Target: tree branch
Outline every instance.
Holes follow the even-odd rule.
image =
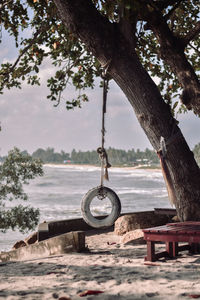
[[[27,46],[23,49],[21,51],[15,62],[13,64],[9,69],[8,72],[3,73],[2,75],[6,76],[5,77],[3,81],[3,85],[8,81],[9,77],[10,74],[12,73],[19,62],[21,58],[31,47],[36,41],[38,37],[42,32],[46,31],[49,26],[45,25],[44,27],[43,23],[39,28],[34,34],[31,40]]]
[[[1,3],[0,5],[0,9],[1,9],[5,6],[11,2],[13,1],[11,0],[6,1],[5,3]]]
[[[199,114],[200,88],[200,83],[198,77],[195,72],[193,68],[187,59],[184,53],[185,44],[184,43],[184,39],[176,37],[170,29],[165,19],[159,10],[150,11],[146,16],[147,25],[154,33],[160,45],[160,56],[170,67],[172,72],[176,75],[178,80],[182,87],[183,91],[181,98],[182,102],[188,109],[192,109],[197,114]],[[190,38],[194,38],[200,30],[200,22],[198,22],[194,29],[188,34],[186,40],[190,41]]]
[[[111,58],[112,60],[114,45],[115,47],[115,24],[110,23],[108,19],[99,13],[94,5],[91,0],[75,0],[71,1],[59,0],[54,0],[55,5],[57,6],[60,17],[65,25],[70,30],[78,36],[85,44],[89,51],[93,53],[102,65],[105,65]]]
[[[158,1],[158,4],[156,1],[156,6],[161,10],[162,10],[168,7],[168,6],[172,6],[177,3],[177,0],[171,0],[165,1],[167,0],[161,0],[163,1]],[[183,0],[178,0],[178,2],[181,2],[185,0]]]
[[[200,51],[196,48],[190,43],[189,42],[189,46],[195,50],[198,54],[200,57]]]
[[[195,25],[195,27],[191,29],[191,31],[182,39],[185,46],[197,36],[200,32],[200,21],[198,21]]]
[[[182,1],[183,0],[179,0],[173,7],[164,17],[165,20],[168,20],[173,13],[179,6]]]
[[[130,44],[130,48],[131,46],[133,50],[134,50],[136,46],[137,37],[136,36],[136,17],[133,13],[132,15],[129,19],[131,20],[131,22],[127,19],[129,18],[121,18],[119,24],[120,31],[122,34]]]

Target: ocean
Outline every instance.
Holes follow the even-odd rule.
[[[29,201],[24,203],[24,205],[29,205],[40,209],[40,222],[47,221],[76,218],[82,217],[80,208],[81,200],[86,192],[92,188],[100,185],[100,168],[92,166],[66,165],[44,165],[44,176],[32,180],[29,185],[25,185],[24,188],[29,197]],[[160,170],[123,168],[109,168],[109,180],[103,184],[109,187],[117,193],[121,201],[122,213],[131,212],[151,210],[155,208],[169,208],[170,206],[165,185],[162,174]],[[9,251],[15,242],[26,237],[29,233],[24,235],[17,231],[14,232],[10,230],[6,233],[0,233],[0,251]],[[99,215],[109,213],[110,209],[110,202],[106,200],[101,201],[95,199],[92,209],[94,215]],[[14,201],[8,204],[14,206],[18,202]]]

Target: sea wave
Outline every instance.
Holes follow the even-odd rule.
[[[135,188],[122,188],[124,189],[117,190],[117,193],[121,195],[126,194],[136,194],[151,195],[155,195],[153,196],[159,195],[159,196],[164,194],[165,196],[166,194],[166,189],[163,188],[159,189],[155,188],[157,189],[151,188],[147,189]]]
[[[100,167],[88,165],[68,165],[60,164],[56,165],[52,164],[46,164],[45,163],[44,168],[50,168],[61,169],[67,172],[79,171],[83,172],[81,171],[87,172],[91,172],[100,170]]]
[[[87,191],[87,189],[83,189],[77,190],[68,189],[63,187],[60,188],[56,187],[51,187],[51,189],[48,189],[48,192],[46,189],[42,190],[38,188],[39,189],[34,188],[30,188],[27,190],[29,195],[33,194],[38,197],[44,195],[48,196],[46,197],[53,195],[65,195],[63,196],[70,195],[81,195],[86,193]]]
[[[80,165],[59,165],[49,164],[44,166],[45,175],[32,180],[29,185],[24,185],[24,189],[30,200],[21,204],[33,206],[40,209],[41,217],[40,222],[45,221],[77,218],[81,217],[81,200],[87,191],[94,187],[99,185],[100,167]],[[104,184],[111,188],[118,194],[121,201],[122,208],[122,212],[129,212],[150,210],[156,207],[169,207],[170,205],[167,199],[167,193],[161,171],[159,170],[136,169],[130,168],[115,168],[113,167],[109,169],[110,181]],[[106,201],[100,205],[97,201],[91,209],[94,210],[94,214],[102,214],[109,213],[110,205]],[[16,232],[11,237],[10,232],[4,237],[8,239],[7,244],[14,244],[17,238]],[[21,203],[15,200],[7,203],[10,208]],[[0,250],[3,246],[0,240]]]
[[[114,173],[125,174],[135,176],[162,176],[161,170],[159,169],[145,169],[134,167],[111,167],[110,169],[109,167],[109,172]],[[67,165],[63,164],[44,164],[44,168],[49,168],[60,169],[71,172],[72,171],[82,171],[87,172],[100,171],[102,167],[98,166],[88,165],[81,165],[71,164]]]
[[[128,172],[123,172],[117,175],[119,176],[128,177],[143,178],[149,178],[147,179],[151,178],[153,179],[154,178],[162,178],[162,173],[160,172],[161,173],[157,172],[135,172],[132,171]]]

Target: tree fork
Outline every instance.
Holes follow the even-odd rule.
[[[175,133],[178,137],[167,146],[166,164],[168,168],[173,184],[176,200],[175,204],[179,218],[182,220],[200,220],[200,186],[199,182],[200,174],[200,170],[182,134],[173,117],[167,104],[164,102],[156,85],[141,64],[136,54],[130,46],[127,40],[117,28],[113,31],[114,24],[109,23],[107,19],[100,15],[90,0],[54,0],[64,24],[74,32],[86,45],[91,52],[100,62],[103,66],[111,59],[113,60],[109,69],[109,73],[125,94],[133,108],[139,121],[154,149],[158,151],[160,147],[160,137],[163,136],[167,142]],[[113,54],[113,46],[115,42],[115,50]],[[115,31],[115,36],[112,35]]]

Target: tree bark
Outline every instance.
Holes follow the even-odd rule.
[[[157,87],[141,64],[132,46],[132,40],[130,42],[120,29],[119,25],[111,23],[104,17],[100,15],[90,0],[54,0],[62,20],[68,28],[78,35],[81,40],[98,60],[104,65],[111,61],[109,69],[109,73],[119,86],[127,97],[135,112],[137,117],[149,140],[156,151],[160,151],[160,139],[162,135],[167,144],[167,153],[164,159],[168,174],[168,184],[175,197],[175,205],[178,215],[181,220],[196,220],[200,219],[200,170],[196,163],[194,157],[173,117],[167,104],[163,100]]]

